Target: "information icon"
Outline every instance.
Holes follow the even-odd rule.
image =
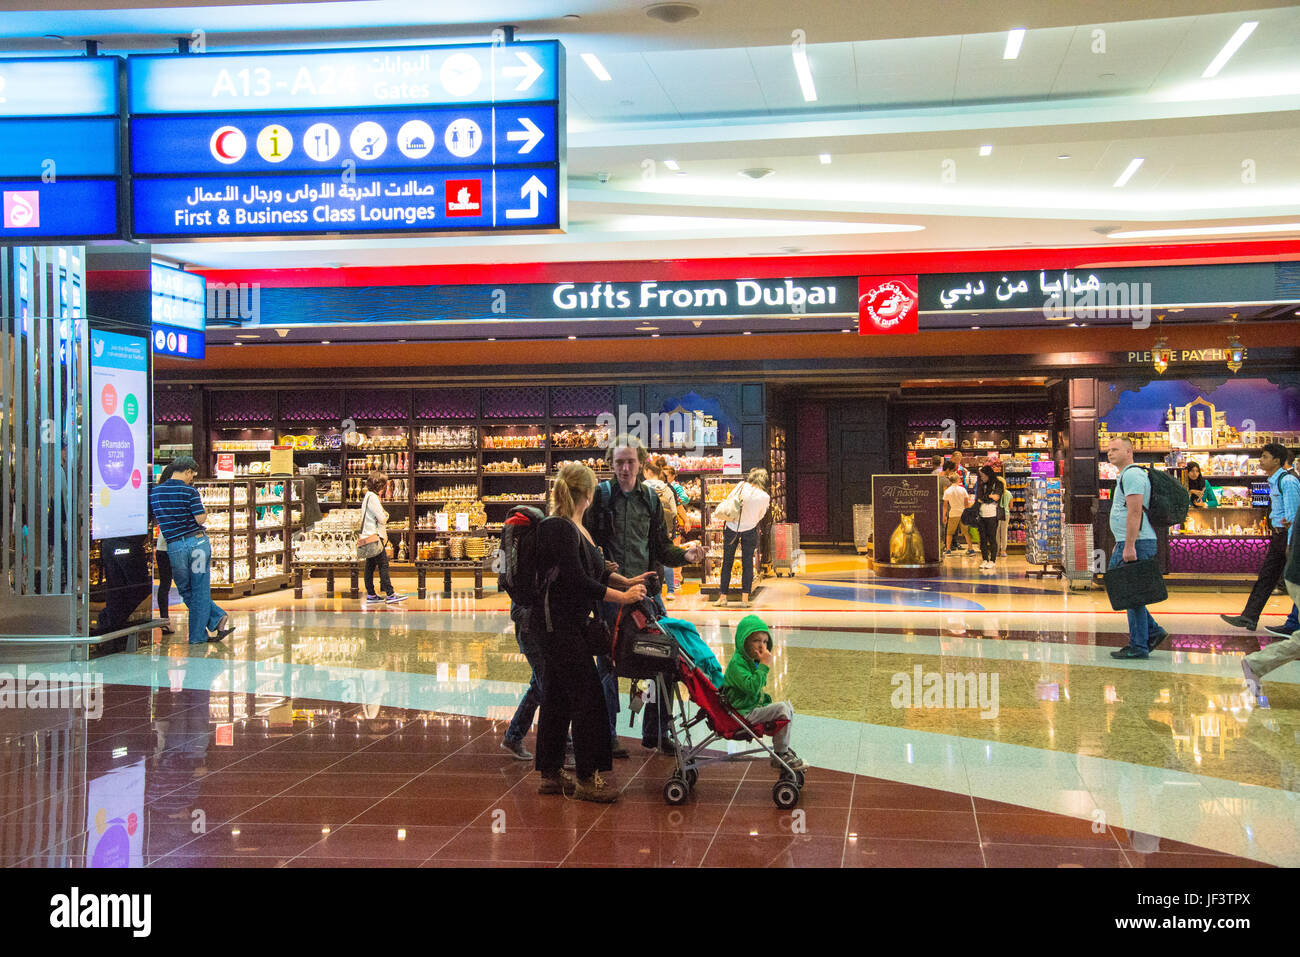
[[[468,157],[477,152],[483,141],[482,131],[478,124],[472,120],[465,118],[459,118],[448,125],[444,138],[447,150],[457,157]]]
[[[358,124],[352,131],[350,138],[350,146],[353,153],[360,158],[368,160],[375,159],[383,154],[387,145],[387,134],[381,125],[372,121],[368,121]]]
[[[397,136],[397,146],[404,156],[411,159],[421,159],[430,153],[434,147],[436,140],[435,135],[429,124],[421,120],[411,120],[404,124],[400,129]]]
[[[311,159],[321,163],[331,160],[338,152],[342,145],[340,133],[330,124],[321,122],[314,124],[308,128],[304,134],[302,144],[303,149]]]
[[[272,163],[278,163],[286,160],[292,151],[293,141],[292,135],[284,126],[274,124],[264,128],[259,134],[257,140],[257,148],[260,156],[266,161]]]
[[[476,91],[482,81],[482,70],[478,61],[473,55],[466,53],[455,53],[448,57],[440,71],[440,78],[445,90],[453,96],[468,97]]]

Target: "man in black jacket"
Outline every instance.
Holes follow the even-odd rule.
[[[605,455],[616,477],[598,484],[592,506],[585,512],[584,523],[607,560],[616,564],[621,575],[630,579],[663,566],[679,567],[700,562],[704,557],[703,545],[695,544],[686,550],[674,545],[670,539],[658,496],[641,481],[648,452],[640,441],[621,435]],[[648,748],[661,747],[668,752],[672,747],[665,737],[665,728],[670,712],[666,704],[662,709],[655,703],[648,703],[643,714],[642,745]],[[610,727],[615,757],[628,757],[627,751],[618,745],[616,724],[619,707],[617,679],[607,659],[601,658],[598,662],[610,717]],[[613,630],[620,606],[604,603],[604,615]],[[666,612],[657,590],[652,596],[661,614]]]

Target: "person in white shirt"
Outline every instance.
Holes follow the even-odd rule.
[[[944,542],[946,555],[954,553],[956,540],[961,531],[961,517],[969,502],[968,494],[956,467],[950,463],[945,468],[944,477],[949,484],[943,493],[943,507],[946,532]]]
[[[389,517],[381,502],[380,495],[388,486],[388,476],[380,470],[369,472],[366,491],[362,504],[362,524],[358,541],[362,543],[376,537],[387,547],[387,524]],[[385,548],[381,548],[377,554],[365,559],[364,574],[367,594],[365,600],[369,604],[385,601],[391,605],[406,601],[406,596],[395,591],[390,581],[388,557]],[[374,572],[379,570],[380,584],[386,596],[379,596],[374,586]]]
[[[769,479],[768,472],[760,467],[750,470],[745,480],[727,498],[735,500],[739,508],[737,519],[724,523],[723,538],[723,554],[719,597],[716,603],[720,608],[728,605],[733,563],[737,546],[741,548],[742,572],[741,607],[749,607],[754,569],[754,557],[758,542],[758,525],[766,514],[770,504],[770,496],[767,491]]]

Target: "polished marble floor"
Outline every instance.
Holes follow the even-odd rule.
[[[1291,664],[1271,675],[1258,702],[1243,689],[1239,661],[1269,636],[1230,629],[1217,615],[1240,610],[1244,593],[1180,590],[1154,612],[1173,638],[1147,661],[1117,663],[1108,653],[1125,643],[1125,617],[1110,610],[1103,594],[1027,578],[1015,558],[994,574],[980,574],[977,557],[952,559],[944,578],[908,583],[876,579],[854,555],[815,556],[799,579],[768,580],[751,609],[771,622],[778,650],[769,690],[795,707],[794,746],[812,767],[798,808],[782,812],[771,801],[775,773],[763,763],[707,766],[688,805],[668,808],[661,794],[671,762],[639,748],[639,730],[619,715],[633,758],[615,763],[622,801],[603,807],[536,794],[536,775],[498,745],[530,672],[515,644],[503,595],[476,601],[467,593],[368,609],[313,582],[301,601],[282,591],[229,605],[239,631],[223,645],[188,646],[178,637],[90,662],[90,673],[105,686],[98,713],[0,711],[0,863],[27,866],[95,863],[112,851],[138,866],[536,865],[789,866],[1235,866],[1300,864],[1295,825],[1300,822],[1300,667]],[[724,665],[742,609],[718,610],[687,593],[670,610],[693,621]],[[1264,622],[1280,622],[1290,603],[1274,597]]]

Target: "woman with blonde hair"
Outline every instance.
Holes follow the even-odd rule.
[[[593,497],[596,483],[593,472],[584,465],[572,463],[562,468],[552,490],[550,516],[537,527],[537,567],[550,582],[543,598],[543,606],[528,617],[538,632],[545,662],[537,746],[536,766],[542,778],[539,794],[562,793],[573,786],[575,798],[603,803],[617,801],[618,791],[602,776],[612,771],[612,751],[604,691],[584,634],[601,601],[630,605],[645,598],[644,576],[632,581],[608,571],[603,556],[583,525],[583,516]],[[572,724],[577,781],[563,770],[566,732]]]
[[[754,468],[749,471],[745,481],[739,484],[727,498],[735,501],[737,513],[734,519],[723,524],[723,554],[719,597],[716,603],[720,608],[728,605],[733,563],[737,547],[741,550],[742,572],[741,607],[749,607],[754,570],[754,558],[758,543],[758,525],[766,514],[770,503],[770,496],[767,490],[769,478],[766,469]]]
[[[388,487],[389,477],[382,471],[374,470],[367,475],[365,494],[362,501],[362,524],[357,543],[363,545],[378,541],[381,546],[376,555],[365,558],[364,575],[367,595],[365,601],[370,605],[384,600],[391,605],[406,601],[406,596],[395,592],[390,580],[388,556],[386,551],[388,514],[382,505],[380,494]],[[374,586],[375,570],[379,571],[380,583],[386,597],[380,597]]]

